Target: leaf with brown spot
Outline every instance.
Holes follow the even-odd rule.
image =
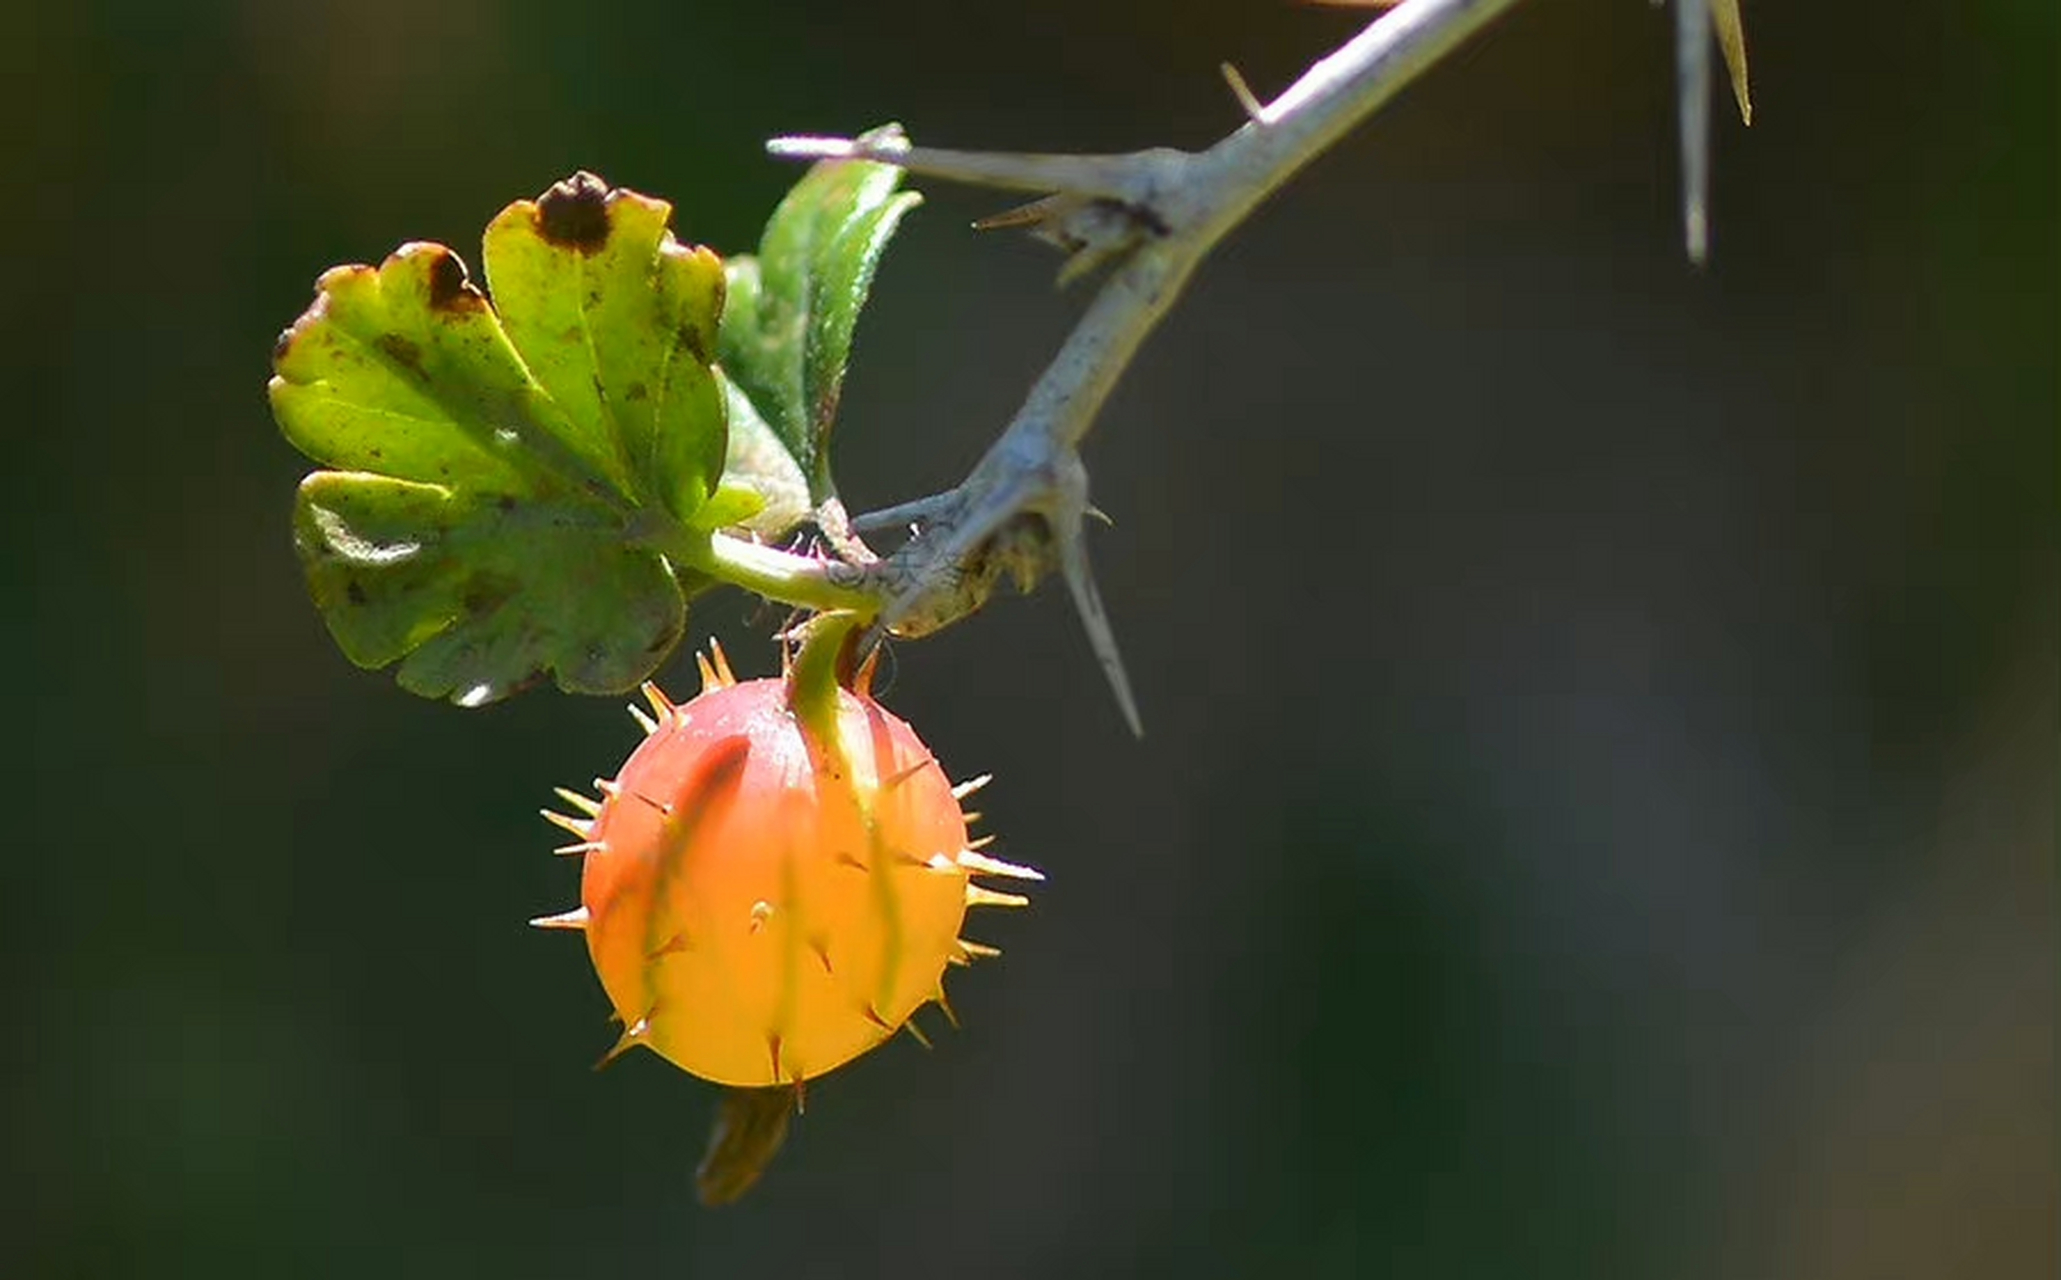
[[[295,510],[295,539],[315,602],[347,657],[369,668],[400,661],[399,681],[411,690],[476,706],[550,676],[567,691],[616,693],[635,686],[665,659],[683,631],[685,599],[708,584],[648,548],[652,523],[706,532],[703,509],[720,484],[726,449],[725,402],[711,363],[724,283],[719,259],[672,237],[669,206],[583,174],[505,210],[488,230],[485,257],[493,301],[472,284],[458,255],[438,244],[407,244],[379,266],[342,266],[320,277],[315,302],[278,341],[269,396],[284,435],[326,467],[303,481]],[[734,496],[707,514],[725,518],[742,508]]]
[[[522,485],[524,474],[548,465],[526,445],[564,428],[563,415],[537,386],[489,309],[438,309],[429,303],[436,278],[452,270],[464,274],[456,254],[439,244],[406,244],[378,267],[336,267],[319,278],[315,303],[280,338],[270,390],[272,407],[286,438],[310,457],[344,469],[374,471],[408,480],[506,488]]]
[[[591,174],[579,174],[533,201],[517,201],[493,220],[485,234],[485,269],[501,321],[535,377],[570,418],[570,442],[627,495],[688,522],[721,481],[725,454],[724,404],[710,368],[724,292],[723,264],[710,250],[680,244],[670,232],[671,206],[627,190],[611,190]]]

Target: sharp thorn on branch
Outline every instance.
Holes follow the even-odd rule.
[[[1711,96],[1713,38],[1721,51],[1742,121],[1750,127],[1752,115],[1745,47],[1737,0],[1676,0],[1676,60],[1685,251],[1693,264],[1702,267],[1709,255],[1709,207],[1712,115]]]
[[[856,139],[803,136],[773,138],[766,144],[769,155],[787,160],[861,159],[896,165],[910,172],[974,185],[1045,194],[1057,193],[1138,203],[1166,179],[1168,172],[1193,158],[1171,147],[1112,154],[1023,153],[956,150],[912,145],[898,132]]]
[[[1683,226],[1687,256],[1693,264],[1701,268],[1708,260],[1708,223],[1711,20],[1708,0],[1676,0],[1676,48],[1681,164]]]
[[[1745,42],[1737,0],[1709,0],[1710,15],[1729,74],[1735,99],[1744,125],[1750,127],[1752,123],[1752,108]]]
[[[1114,633],[1095,582],[1082,533],[1082,523],[1077,513],[1073,518],[1054,525],[1052,531],[1061,569],[1094,652],[1108,680],[1113,695],[1133,735],[1143,738],[1142,720]]]
[[[996,213],[977,218],[971,226],[978,231],[989,231],[1036,227],[1048,219],[1050,202],[1058,197],[1044,196],[1027,203],[1016,205]]]
[[[1241,72],[1229,60],[1220,64],[1220,71],[1234,97],[1249,120],[1254,124],[1263,125],[1267,123],[1264,105],[1253,92]]]
[[[1200,154],[1158,148],[1125,154],[1079,155],[959,151],[914,146],[895,128],[856,138],[788,137],[767,144],[771,155],[804,160],[860,159],[896,165],[917,174],[1027,193],[1034,199],[979,224],[1022,228],[1068,253],[1061,281],[1107,266],[1108,278],[1011,423],[964,482],[949,492],[862,515],[845,523],[858,561],[858,532],[906,526],[913,536],[883,562],[834,568],[866,582],[872,599],[885,599],[873,626],[905,637],[925,634],[978,609],[1005,573],[1023,586],[1054,565],[1062,572],[1121,711],[1135,733],[1142,721],[1084,546],[1087,479],[1077,451],[1110,391],[1211,247],[1273,191],[1406,86],[1516,4],[1515,0],[1403,0],[1263,104],[1232,67],[1224,72],[1249,120]],[[1675,0],[1683,233],[1688,254],[1699,266],[1709,254],[1711,44],[1721,48],[1743,116],[1750,112],[1737,0]],[[1364,7],[1385,7],[1382,0],[1332,0]]]

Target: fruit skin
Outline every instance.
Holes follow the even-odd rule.
[[[834,1069],[890,1037],[924,1003],[942,999],[942,969],[965,952],[956,940],[969,897],[966,822],[948,779],[914,731],[867,696],[837,687],[828,714],[797,714],[789,678],[711,686],[685,706],[663,704],[655,727],[608,785],[584,846],[582,897],[589,956],[626,1030],[617,1050],[643,1044],[692,1074],[733,1087],[796,1084]]]

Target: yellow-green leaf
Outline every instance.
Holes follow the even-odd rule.
[[[493,300],[471,285],[459,256],[439,244],[407,244],[380,265],[340,267],[321,276],[313,305],[279,340],[269,396],[286,438],[327,468],[303,481],[295,510],[295,538],[314,599],[338,644],[353,661],[375,668],[400,660],[400,683],[417,692],[477,705],[550,675],[568,691],[613,692],[632,687],[662,661],[683,632],[685,598],[708,584],[651,549],[653,523],[674,530],[672,545],[708,535],[711,519],[751,510],[751,495],[729,495],[719,511],[701,512],[721,483],[727,446],[725,404],[712,362],[724,284],[716,255],[675,240],[668,205],[580,174],[504,211],[487,230],[486,257]]]

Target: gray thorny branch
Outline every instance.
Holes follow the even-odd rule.
[[[1271,103],[1259,104],[1229,67],[1225,71],[1249,118],[1241,127],[1201,153],[1160,148],[1118,155],[1053,155],[951,151],[912,145],[896,136],[878,142],[794,136],[768,143],[776,156],[812,159],[859,158],[893,163],[918,174],[1038,194],[1040,198],[982,224],[1023,227],[1069,254],[1062,281],[1105,267],[1109,272],[1087,309],[1006,429],[963,481],[951,490],[852,520],[855,530],[913,526],[911,539],[884,560],[833,566],[833,575],[886,599],[879,625],[906,637],[936,630],[978,609],[1005,575],[1024,588],[1055,566],[1065,580],[1120,707],[1133,732],[1143,733],[1136,702],[1090,569],[1082,531],[1092,507],[1079,446],[1115,383],[1208,251],[1262,200],[1423,72],[1515,4],[1518,0],[1406,0],[1310,69]],[[1705,254],[1711,30],[1709,0],[1676,0],[1685,244],[1694,262]]]

